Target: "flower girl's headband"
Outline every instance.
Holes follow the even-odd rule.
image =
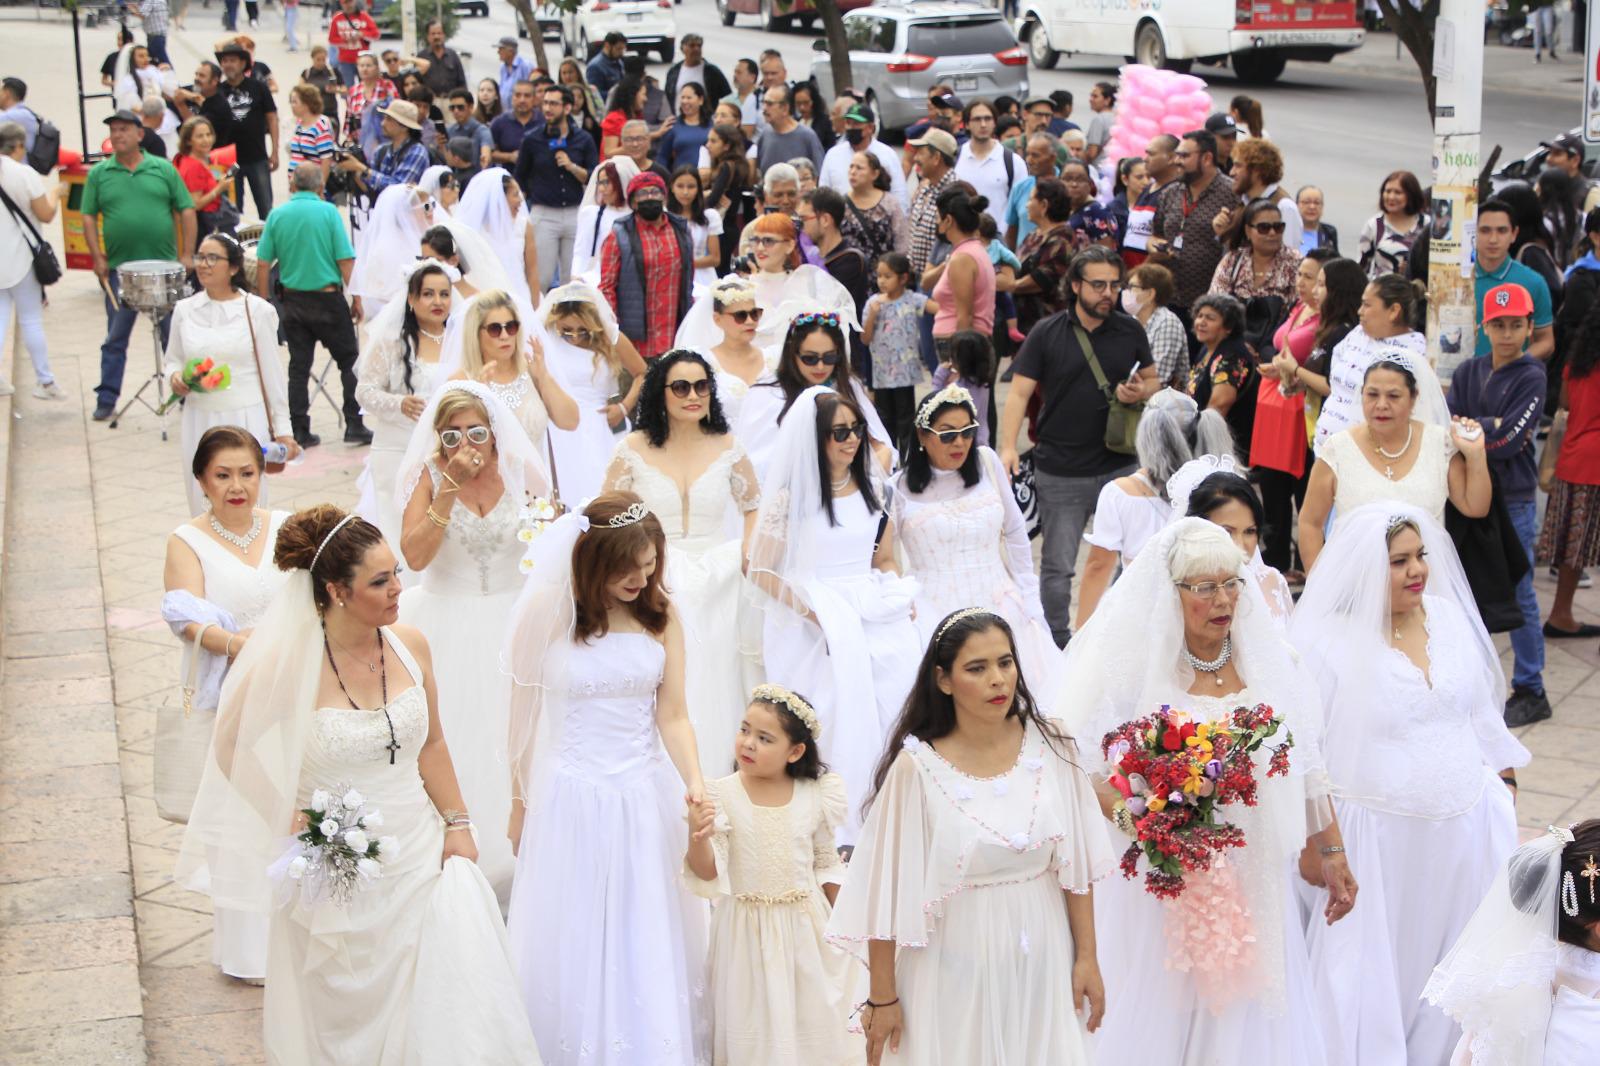
[[[763,683],[755,688],[752,693],[751,701],[768,703],[784,707],[805,725],[814,740],[820,740],[822,729],[814,709],[802,698],[790,690],[771,683]]]
[[[930,431],[933,416],[942,406],[957,405],[964,407],[976,420],[977,412],[973,397],[967,389],[952,382],[923,402],[915,420],[915,426],[920,429]]]

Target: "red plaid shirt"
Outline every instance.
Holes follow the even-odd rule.
[[[364,84],[358,81],[348,90],[347,101],[346,139],[351,142],[357,141],[360,136],[361,128],[367,108],[372,105],[382,106],[398,98],[398,91],[392,81],[381,74],[370,97]]]
[[[646,338],[632,338],[643,358],[654,358],[671,349],[678,325],[677,316],[682,270],[677,242],[672,225],[664,220],[652,225],[638,219],[637,226],[643,263],[646,306]],[[620,317],[617,280],[621,265],[621,255],[614,232],[605,238],[601,251],[601,291]]]

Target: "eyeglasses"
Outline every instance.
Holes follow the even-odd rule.
[[[1220,583],[1208,582],[1193,584],[1182,582],[1173,582],[1176,586],[1189,592],[1203,599],[1215,599],[1219,593],[1230,597],[1235,596],[1241,591],[1245,582],[1239,578],[1232,578]]]
[[[759,324],[764,311],[759,307],[755,308],[726,312],[737,324],[743,325],[749,322]]]
[[[1283,233],[1286,229],[1286,222],[1282,221],[1276,222],[1261,222],[1253,224],[1251,228],[1257,233],[1265,235],[1275,233]]]
[[[469,110],[469,105],[461,103],[453,103],[448,106],[451,111],[464,111]]]
[[[1120,290],[1122,283],[1117,280],[1096,280],[1084,279],[1079,283],[1091,291],[1099,293],[1106,293]]]
[[[841,358],[838,352],[831,352],[824,354],[803,352],[798,354],[799,361],[805,366],[814,367],[820,364],[830,367],[837,366]]]
[[[692,382],[685,379],[676,380],[668,383],[666,387],[675,397],[682,399],[688,398],[692,392],[695,396],[703,398],[709,395],[710,389],[710,380],[703,378]]]
[[[752,236],[751,241],[751,245],[763,248],[770,248],[775,246],[784,242],[784,239],[774,236],[765,234]]]
[[[503,335],[515,336],[520,330],[520,321],[515,318],[503,323],[498,322],[486,323],[481,327],[483,331],[488,333],[492,338],[499,338]]]
[[[860,421],[847,426],[832,426],[828,434],[835,443],[844,443],[853,436],[858,440],[864,440],[866,433],[866,425]]]
[[[226,256],[210,253],[202,253],[192,256],[197,266],[211,267],[216,265],[225,260]]]
[[[933,431],[933,435],[938,438],[941,444],[948,446],[953,444],[960,440],[971,440],[975,438],[979,426],[974,423],[963,428],[940,431]]]
[[[811,221],[815,221],[818,216],[814,214],[808,215],[796,215],[796,220],[802,224],[802,225]]]
[[[470,427],[464,431],[457,429],[446,429],[439,432],[439,438],[442,445],[448,449],[455,449],[462,444],[463,438],[476,445],[484,445],[490,440],[491,432],[489,427],[478,425]]]
[[[563,340],[569,343],[580,346],[588,344],[594,337],[593,332],[585,328],[571,329],[567,328],[557,330],[557,335]]]
[[[435,203],[431,198],[421,203],[420,207],[423,212],[431,215],[435,207]]]

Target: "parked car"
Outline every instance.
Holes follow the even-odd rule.
[[[464,16],[485,18],[489,17],[490,11],[488,0],[453,0],[453,6],[456,13]]]
[[[724,26],[733,26],[738,14],[756,15],[761,29],[770,33],[798,25],[809,32],[821,22],[813,0],[715,0],[716,10]],[[868,5],[872,0],[836,0],[842,14]]]
[[[921,119],[926,114],[928,90],[938,83],[948,83],[959,98],[992,97],[1005,94],[1024,99],[1029,89],[1026,53],[999,11],[983,4],[953,0],[919,0],[913,3],[880,3],[850,12],[844,18],[851,68],[851,85],[863,93],[869,106],[878,117],[880,130],[901,130]],[[812,62],[812,77],[830,99],[833,81],[826,39],[816,40]]]
[[[676,26],[673,0],[585,0],[574,12],[565,13],[549,5],[540,5],[535,12],[545,40],[560,40],[564,51],[586,61],[597,53],[606,35],[611,32],[621,33],[627,38],[629,50],[638,52],[656,51],[664,62],[672,62],[676,48]]]
[[[1510,161],[1492,173],[1490,180],[1491,189],[1495,191],[1510,183],[1519,181],[1533,183],[1544,169],[1548,150],[1541,144],[1521,158]],[[1592,181],[1600,177],[1600,155],[1586,154],[1580,171]],[[1581,139],[1582,127],[1572,127],[1564,135]],[[1546,138],[1552,142],[1562,135],[1558,134]]]

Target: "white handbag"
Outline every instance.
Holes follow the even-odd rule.
[[[188,823],[210,747],[216,711],[192,712],[192,700],[198,684],[201,649],[200,642],[206,630],[212,626],[208,623],[202,625],[196,635],[188,672],[183,685],[181,706],[164,705],[158,709],[154,745],[153,790],[158,813],[163,820],[181,824]]]

